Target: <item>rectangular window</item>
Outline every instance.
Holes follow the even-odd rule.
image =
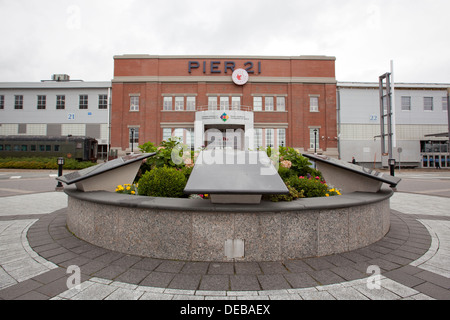
[[[277,97],[277,111],[285,111],[285,101],[286,101],[285,97]]]
[[[442,97],[442,110],[444,111],[448,111],[448,97]]]
[[[310,128],[310,149],[315,149],[315,150],[319,149],[320,128]]]
[[[232,97],[232,110],[240,110],[241,98],[239,97]]]
[[[36,150],[36,145],[31,145],[30,147],[30,151],[35,152]]]
[[[262,111],[262,97],[253,97],[253,110],[256,111]]]
[[[4,150],[4,146],[2,145],[0,145],[0,151],[3,151]]]
[[[229,108],[229,97],[220,97],[220,110],[228,110]]]
[[[402,96],[401,99],[401,110],[404,111],[411,111],[411,97],[409,96]]]
[[[187,97],[186,100],[186,110],[191,111],[195,111],[196,107],[196,97]]]
[[[5,96],[4,95],[0,95],[0,109],[4,109],[5,100]]]
[[[433,97],[424,97],[424,111],[433,111]]]
[[[99,95],[98,104],[98,109],[107,109],[108,107],[108,96],[103,94],[101,94]]]
[[[194,150],[194,129],[192,128],[187,128],[185,129],[186,135],[185,141],[184,143],[189,146],[191,150]]]
[[[173,137],[177,138],[179,142],[185,143],[183,142],[184,134],[184,129],[182,128],[175,128],[173,133]]]
[[[133,149],[133,151],[137,150],[137,149],[139,145],[139,128],[137,127],[132,127],[134,128],[129,128],[129,145],[130,149]]]
[[[163,110],[171,111],[172,109],[172,102],[173,98],[171,97],[164,97],[163,100]]]
[[[139,111],[139,96],[130,96],[130,111]]]
[[[5,151],[11,151],[11,145],[7,144],[5,146]]]
[[[60,110],[65,109],[65,95],[57,95],[56,100],[56,109]]]
[[[178,111],[183,111],[184,109],[184,97],[175,97],[175,110]]]
[[[15,107],[13,108],[18,109],[23,109],[23,95],[15,95]]]
[[[60,145],[54,145],[54,150],[55,152],[59,152],[60,150]]]
[[[263,146],[262,135],[262,130],[261,128],[258,128],[254,129],[254,148],[257,149]]]
[[[277,129],[277,141],[278,147],[285,147],[286,145],[286,129]]]
[[[171,138],[172,134],[172,129],[170,128],[163,128],[163,139],[164,141],[168,141]]]
[[[274,111],[274,97],[265,97],[265,111]]]
[[[266,147],[274,147],[274,129],[265,129],[266,133]]]
[[[28,151],[28,146],[26,145],[22,145],[21,147],[21,151],[26,152]]]
[[[79,109],[88,109],[88,95],[80,95],[79,98]]]
[[[215,97],[208,97],[208,110],[217,110],[217,97],[213,96]]]
[[[310,96],[310,112],[319,112],[319,97],[315,96]]]
[[[46,96],[44,95],[38,95],[37,98],[37,108],[38,110],[42,110],[46,109]]]

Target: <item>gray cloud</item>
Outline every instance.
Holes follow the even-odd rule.
[[[450,7],[448,0],[421,1],[417,0],[368,0],[320,0],[316,1],[288,0],[271,1],[263,0],[230,1],[200,0],[183,1],[179,0],[150,1],[146,0],[88,0],[66,1],[0,0],[2,40],[0,44],[0,81],[37,81],[48,78],[54,73],[69,73],[74,79],[95,80],[110,80],[113,76],[113,56],[117,54],[132,54],[137,53],[167,55],[185,54],[196,55],[210,54],[227,55],[326,55],[337,56],[336,67],[337,79],[341,81],[377,81],[378,76],[389,70],[390,59],[394,60],[396,82],[450,82],[449,36],[450,24],[447,17]]]

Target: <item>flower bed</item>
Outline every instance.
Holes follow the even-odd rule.
[[[132,185],[118,186],[116,192],[123,193],[162,197],[180,198],[187,197],[183,192],[195,163],[198,153],[190,150],[175,138],[171,138],[157,146],[150,142],[140,146],[141,151],[145,153],[156,152],[156,155],[148,159],[141,167],[135,181],[139,186]],[[289,195],[265,195],[264,199],[275,202],[282,201],[291,201],[300,198],[339,196],[341,192],[334,186],[328,186],[320,171],[313,168],[310,161],[293,148],[281,147],[277,150],[270,147],[259,151],[265,151],[277,169],[280,176],[289,190]],[[204,195],[193,196],[189,198],[209,198]]]

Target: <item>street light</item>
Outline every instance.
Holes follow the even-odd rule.
[[[58,167],[58,177],[61,177],[63,172],[63,166],[65,162],[65,159],[62,157],[58,157],[57,161]],[[58,181],[58,183],[55,190],[58,191],[60,191],[64,189],[64,188],[61,181]]]
[[[131,142],[131,152],[133,155],[134,151],[134,137],[135,129],[133,128],[131,128],[131,133],[132,137]]]
[[[312,130],[314,131],[314,154],[317,154],[317,134],[318,130],[316,129]]]
[[[317,131],[319,130],[315,129],[313,130],[314,134],[314,153],[316,156],[317,152]],[[316,169],[316,163],[314,160],[314,169]]]

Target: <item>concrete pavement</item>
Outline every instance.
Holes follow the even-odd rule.
[[[46,299],[61,300],[250,300],[382,300],[403,300],[450,299],[450,197],[433,196],[416,193],[396,192],[391,200],[391,229],[385,238],[370,246],[343,254],[290,261],[262,263],[209,263],[160,260],[127,255],[96,247],[73,236],[65,227],[67,197],[64,193],[48,191],[42,193],[20,194],[0,198],[0,299],[9,300],[21,299],[30,300]],[[447,184],[439,189],[450,188],[450,179]]]

